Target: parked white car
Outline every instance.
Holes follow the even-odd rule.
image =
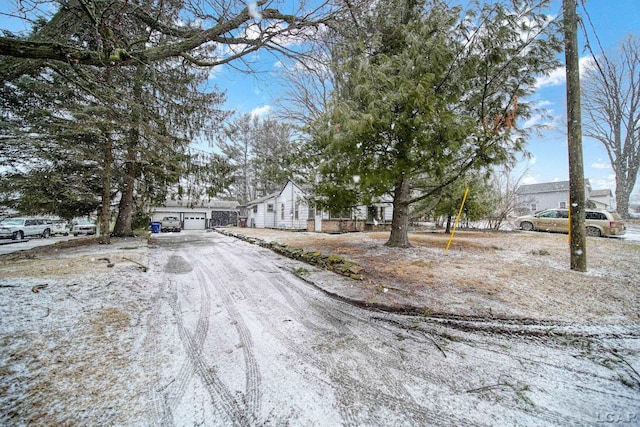
[[[97,225],[94,221],[83,219],[78,220],[74,220],[71,232],[72,232],[73,236],[77,236],[81,234],[90,235],[96,234]]]
[[[10,238],[14,240],[21,240],[27,237],[41,237],[46,238],[50,237],[52,230],[52,225],[47,223],[47,221],[43,219],[31,218],[9,218],[0,222],[0,238]]]
[[[71,233],[70,227],[68,222],[62,219],[55,219],[51,221],[52,226],[51,233],[54,235],[62,235],[67,236]]]

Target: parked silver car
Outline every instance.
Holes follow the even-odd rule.
[[[51,236],[52,226],[46,220],[35,218],[9,218],[0,222],[0,238],[10,238],[16,240],[21,240],[27,237],[40,237],[47,238]]]

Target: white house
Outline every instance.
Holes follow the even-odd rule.
[[[319,210],[309,206],[307,195],[298,185],[291,181],[287,181],[283,188],[279,191],[247,203],[247,226],[259,228],[272,228],[329,232],[361,231],[368,228],[373,229],[380,228],[391,223],[393,212],[393,207],[392,203],[385,202],[359,207],[350,212],[342,213],[335,213]]]
[[[532,214],[546,209],[559,208],[567,208],[569,201],[569,181],[560,181],[556,182],[542,183],[520,186],[517,191],[518,206],[515,213],[519,215]],[[585,178],[585,199],[589,208],[609,210],[613,209],[613,195],[611,190],[592,190],[589,180]]]
[[[305,192],[297,185],[289,180],[280,191],[274,193],[247,203],[247,226],[259,228],[269,228],[292,229],[306,230],[309,211],[308,205],[305,199]]]
[[[593,203],[597,209],[610,210],[614,207],[614,200],[612,191],[609,189],[602,189],[600,190],[593,190],[589,195],[589,201]]]

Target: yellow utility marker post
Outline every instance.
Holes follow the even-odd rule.
[[[448,253],[449,248],[454,236],[456,228],[464,206],[469,191],[469,187],[467,186],[465,190],[465,191],[462,202],[453,227],[452,232],[447,245],[446,248],[445,253]]]

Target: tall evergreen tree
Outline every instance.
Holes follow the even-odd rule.
[[[442,190],[471,171],[510,160],[516,152],[523,150],[526,133],[516,127],[516,119],[530,115],[530,108],[524,98],[534,90],[535,78],[557,66],[556,54],[559,48],[555,23],[542,13],[545,1],[523,0],[509,3],[495,2],[464,11],[437,1],[394,0],[376,3],[375,13],[363,16],[357,37],[338,40],[333,56],[336,85],[332,105],[316,127],[323,130],[316,133],[309,153],[322,160],[317,166],[322,179],[316,187],[320,205],[342,204],[342,208],[388,194],[393,198],[394,212],[389,246],[410,247],[407,235],[411,205],[424,199],[437,197]]]

